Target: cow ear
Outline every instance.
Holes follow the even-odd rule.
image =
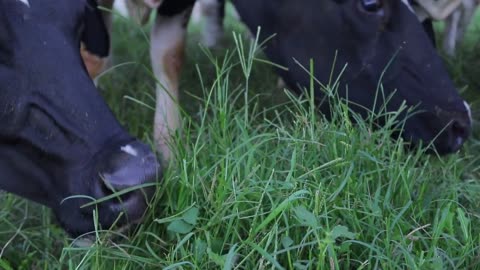
[[[101,12],[98,8],[97,4],[95,0],[88,0],[85,9],[83,20],[83,31],[81,35],[81,40],[84,45],[86,50],[90,53],[100,57],[107,57],[109,54],[110,44],[110,40],[109,33]]]
[[[162,4],[163,0],[144,0],[145,5],[146,5],[152,9],[156,9],[157,8]]]
[[[13,42],[12,42],[14,34],[11,22],[9,21],[7,16],[8,10],[3,2],[0,2],[0,63],[5,64],[13,64],[12,59],[14,48]]]

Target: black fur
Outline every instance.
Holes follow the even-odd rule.
[[[193,6],[195,2],[195,0],[165,0],[157,10],[158,14],[158,15],[170,17],[179,14],[185,10]]]
[[[82,36],[91,50],[100,55],[106,55],[108,42],[101,18],[95,9],[90,9],[85,13],[86,0],[64,1],[40,0],[30,1],[30,7],[18,1],[0,0],[0,189],[51,207],[65,230],[76,236],[94,230],[92,211],[96,209],[99,216],[98,221],[102,228],[110,228],[122,211],[126,209],[118,225],[125,225],[127,221],[140,219],[146,209],[145,194],[140,191],[130,192],[128,198],[123,197],[123,202],[129,201],[128,207],[117,200],[110,200],[85,209],[80,206],[91,201],[84,198],[65,199],[74,195],[82,195],[98,199],[111,193],[105,186],[106,181],[117,190],[155,180],[158,166],[153,153],[149,148],[128,134],[115,117],[88,75],[81,58],[80,43],[85,25],[90,32]],[[138,154],[138,158],[122,151],[121,147],[127,144],[134,147]]]
[[[109,33],[102,16],[101,12],[98,8],[95,0],[88,0],[85,8],[84,17],[84,26],[81,40],[85,45],[86,49],[91,53],[97,56],[103,57],[107,57],[109,55],[110,45],[110,40]]]
[[[433,45],[436,49],[435,33],[433,28],[433,24],[431,19],[426,19],[422,24]]]

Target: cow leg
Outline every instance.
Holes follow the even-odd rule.
[[[179,93],[178,95],[179,77],[184,55],[184,47],[188,21],[194,2],[194,1],[189,2],[184,9],[178,12],[178,5],[171,11],[163,6],[170,2],[166,1],[163,5],[158,8],[158,12],[151,33],[151,46],[150,50],[152,66],[154,74],[157,80],[156,91],[156,107],[154,123],[154,137],[159,151],[163,156],[164,161],[169,161],[171,154],[169,146],[171,135],[180,127],[180,113],[178,101]]]
[[[204,28],[202,34],[202,43],[206,46],[211,48],[216,46],[223,35],[224,31],[223,25],[223,21],[225,16],[225,0],[198,0],[198,3],[201,7],[201,9],[205,22]]]
[[[125,3],[128,11],[129,17],[133,19],[136,22],[142,25],[146,24],[149,18],[151,7],[147,6],[144,2],[145,1],[137,0],[125,0]]]
[[[443,46],[448,55],[454,55],[457,45],[461,43],[475,12],[476,6],[476,0],[462,0],[462,5],[461,9],[456,10],[447,20],[444,42]]]
[[[459,24],[461,19],[462,11],[458,10],[454,12],[453,11],[452,15],[448,17],[446,23],[445,34],[443,42],[443,47],[446,53],[449,55],[453,56],[455,52],[455,48],[458,34]]]
[[[461,43],[474,15],[476,8],[476,0],[463,0],[462,2],[463,4],[461,11],[462,9],[462,17],[459,23],[458,29],[458,33],[456,39],[456,43],[457,45]]]
[[[462,1],[463,0],[417,0],[416,2],[426,11],[430,18],[434,19],[435,20],[444,20],[461,5]]]

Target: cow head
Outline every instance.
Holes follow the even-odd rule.
[[[110,195],[115,191],[128,191],[138,185],[151,183],[156,179],[160,169],[154,155],[146,145],[133,138],[123,129],[105,103],[87,73],[79,53],[80,41],[84,24],[84,15],[87,4],[85,0],[74,1],[24,0],[0,0],[0,188],[51,207],[63,227],[74,236],[94,230],[93,213],[95,209],[101,228],[108,229],[113,223],[123,225],[140,219],[153,192],[153,187],[133,190],[120,196],[92,205],[84,206],[92,200]]]
[[[402,134],[404,138],[415,143],[422,141],[426,143],[432,142],[439,153],[448,153],[457,151],[470,134],[471,122],[468,105],[460,97],[448,74],[427,35],[406,1],[394,0],[301,0],[297,1],[239,0],[234,2],[244,22],[255,32],[260,24],[262,38],[269,38],[273,33],[277,35],[266,45],[265,52],[275,62],[288,67],[289,71],[279,71],[291,88],[309,87],[310,75],[296,63],[295,59],[308,69],[310,59],[314,60],[314,76],[324,83],[328,82],[333,70],[333,78],[337,77],[347,64],[346,68],[340,77],[339,95],[347,99],[352,108],[365,116],[367,109],[379,111],[389,97],[391,97],[386,106],[387,111],[398,111],[403,101],[417,112],[407,118]],[[320,100],[324,97],[322,90],[315,93]],[[383,82],[383,92],[379,92],[378,83]],[[329,106],[322,106],[323,111],[328,111]]]

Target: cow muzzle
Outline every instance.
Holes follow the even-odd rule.
[[[440,147],[436,147],[440,154],[451,153],[458,151],[470,135],[472,127],[471,111],[469,105],[465,102],[463,102],[464,108],[461,112],[449,112],[441,111],[437,113],[438,117],[445,119],[449,121],[445,129],[438,139],[440,143],[444,143]]]
[[[418,145],[420,141],[426,146],[429,153],[436,153],[443,155],[457,152],[467,140],[471,134],[472,124],[470,109],[467,103],[462,100],[457,100],[455,103],[449,104],[448,109],[441,108],[438,106],[429,110],[428,109],[413,115],[407,119],[403,133],[403,137],[407,140],[412,142],[412,146]]]
[[[148,146],[138,141],[136,141],[123,145],[109,154],[100,166],[98,171],[100,176],[95,184],[94,190],[95,196],[101,200],[107,199],[104,204],[111,213],[122,213],[126,215],[126,223],[130,224],[138,222],[142,217],[149,201],[154,193],[156,180],[161,177],[161,173],[160,166],[154,154]]]

